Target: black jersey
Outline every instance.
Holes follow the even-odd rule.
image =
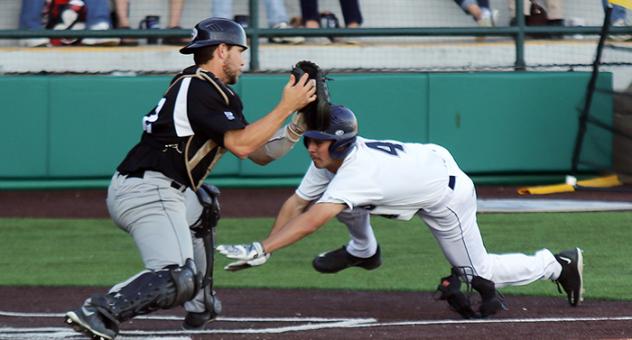
[[[147,170],[158,171],[178,182],[196,190],[225,151],[223,142],[226,131],[244,128],[248,124],[243,115],[243,105],[238,95],[229,87],[225,85],[212,74],[195,66],[192,66],[184,70],[173,79],[168,89],[157,105],[143,118],[143,132],[140,142],[132,148],[117,169],[122,174],[138,173]]]

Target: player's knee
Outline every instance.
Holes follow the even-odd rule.
[[[350,211],[343,211],[339,213],[336,217],[340,222],[344,224],[349,226],[351,225],[355,225],[359,223],[364,223],[364,219],[368,217],[368,211],[364,209],[354,209]]]

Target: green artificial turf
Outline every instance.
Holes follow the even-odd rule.
[[[336,274],[319,274],[311,268],[311,258],[323,251],[337,248],[346,243],[348,237],[343,224],[332,222],[298,243],[275,253],[264,266],[232,273],[221,270],[230,261],[218,255],[215,270],[215,282],[218,287],[316,288],[373,290],[410,290],[433,291],[441,278],[449,273],[449,266],[426,226],[417,218],[407,222],[375,218],[372,223],[382,249],[383,265],[374,271],[352,268]],[[132,238],[105,219],[0,219],[0,285],[83,285],[110,286],[129,277],[143,268]],[[628,245],[632,237],[632,212],[594,213],[539,213],[479,214],[479,223],[486,247],[490,253],[519,252],[532,253],[542,248],[548,248],[554,252],[578,246],[584,250],[586,298],[632,299],[632,292],[629,288],[632,268],[627,262],[632,256],[632,248]],[[272,222],[272,218],[244,219],[224,218],[217,230],[218,243],[244,243],[265,238]],[[501,289],[505,294],[558,295],[557,290],[552,282],[542,281],[526,286]]]

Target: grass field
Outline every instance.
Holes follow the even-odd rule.
[[[384,264],[379,269],[370,272],[354,268],[332,275],[319,274],[311,268],[311,259],[320,252],[339,247],[347,241],[346,229],[338,222],[329,224],[314,234],[296,244],[275,253],[267,264],[261,267],[234,273],[225,272],[221,268],[229,261],[220,256],[216,261],[215,280],[217,287],[316,288],[372,290],[409,290],[434,291],[441,276],[448,274],[449,266],[427,228],[419,219],[404,223],[375,217],[372,223],[382,248]],[[110,286],[141,270],[142,265],[132,239],[106,219],[0,219],[0,285],[83,285]],[[632,299],[632,292],[629,288],[632,269],[628,262],[632,255],[632,212],[612,212],[608,213],[543,213],[479,214],[479,223],[488,251],[493,253],[514,252],[532,253],[542,248],[550,248],[553,252],[578,246],[584,250],[586,298]],[[270,218],[246,219],[221,219],[218,231],[218,243],[243,243],[261,239],[266,235],[272,222]],[[528,286],[502,289],[505,294],[558,295],[553,283],[541,281]]]

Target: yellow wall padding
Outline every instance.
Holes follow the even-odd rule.
[[[539,186],[529,187],[525,187],[517,189],[518,194],[522,195],[531,194],[549,194],[554,193],[571,192],[575,191],[574,186],[567,184],[556,184],[552,185]]]
[[[517,191],[519,195],[534,194],[547,194],[569,192],[574,192],[576,187],[570,184],[555,184],[551,185],[518,188]],[[617,175],[611,175],[607,176],[584,180],[577,181],[577,187],[610,187],[622,185],[622,183]]]
[[[587,187],[610,187],[622,185],[622,183],[617,175],[610,175],[608,176],[600,177],[592,179],[576,181],[578,186]]]
[[[629,9],[632,9],[632,0],[609,0],[610,3],[614,5],[617,5],[625,7]]]

